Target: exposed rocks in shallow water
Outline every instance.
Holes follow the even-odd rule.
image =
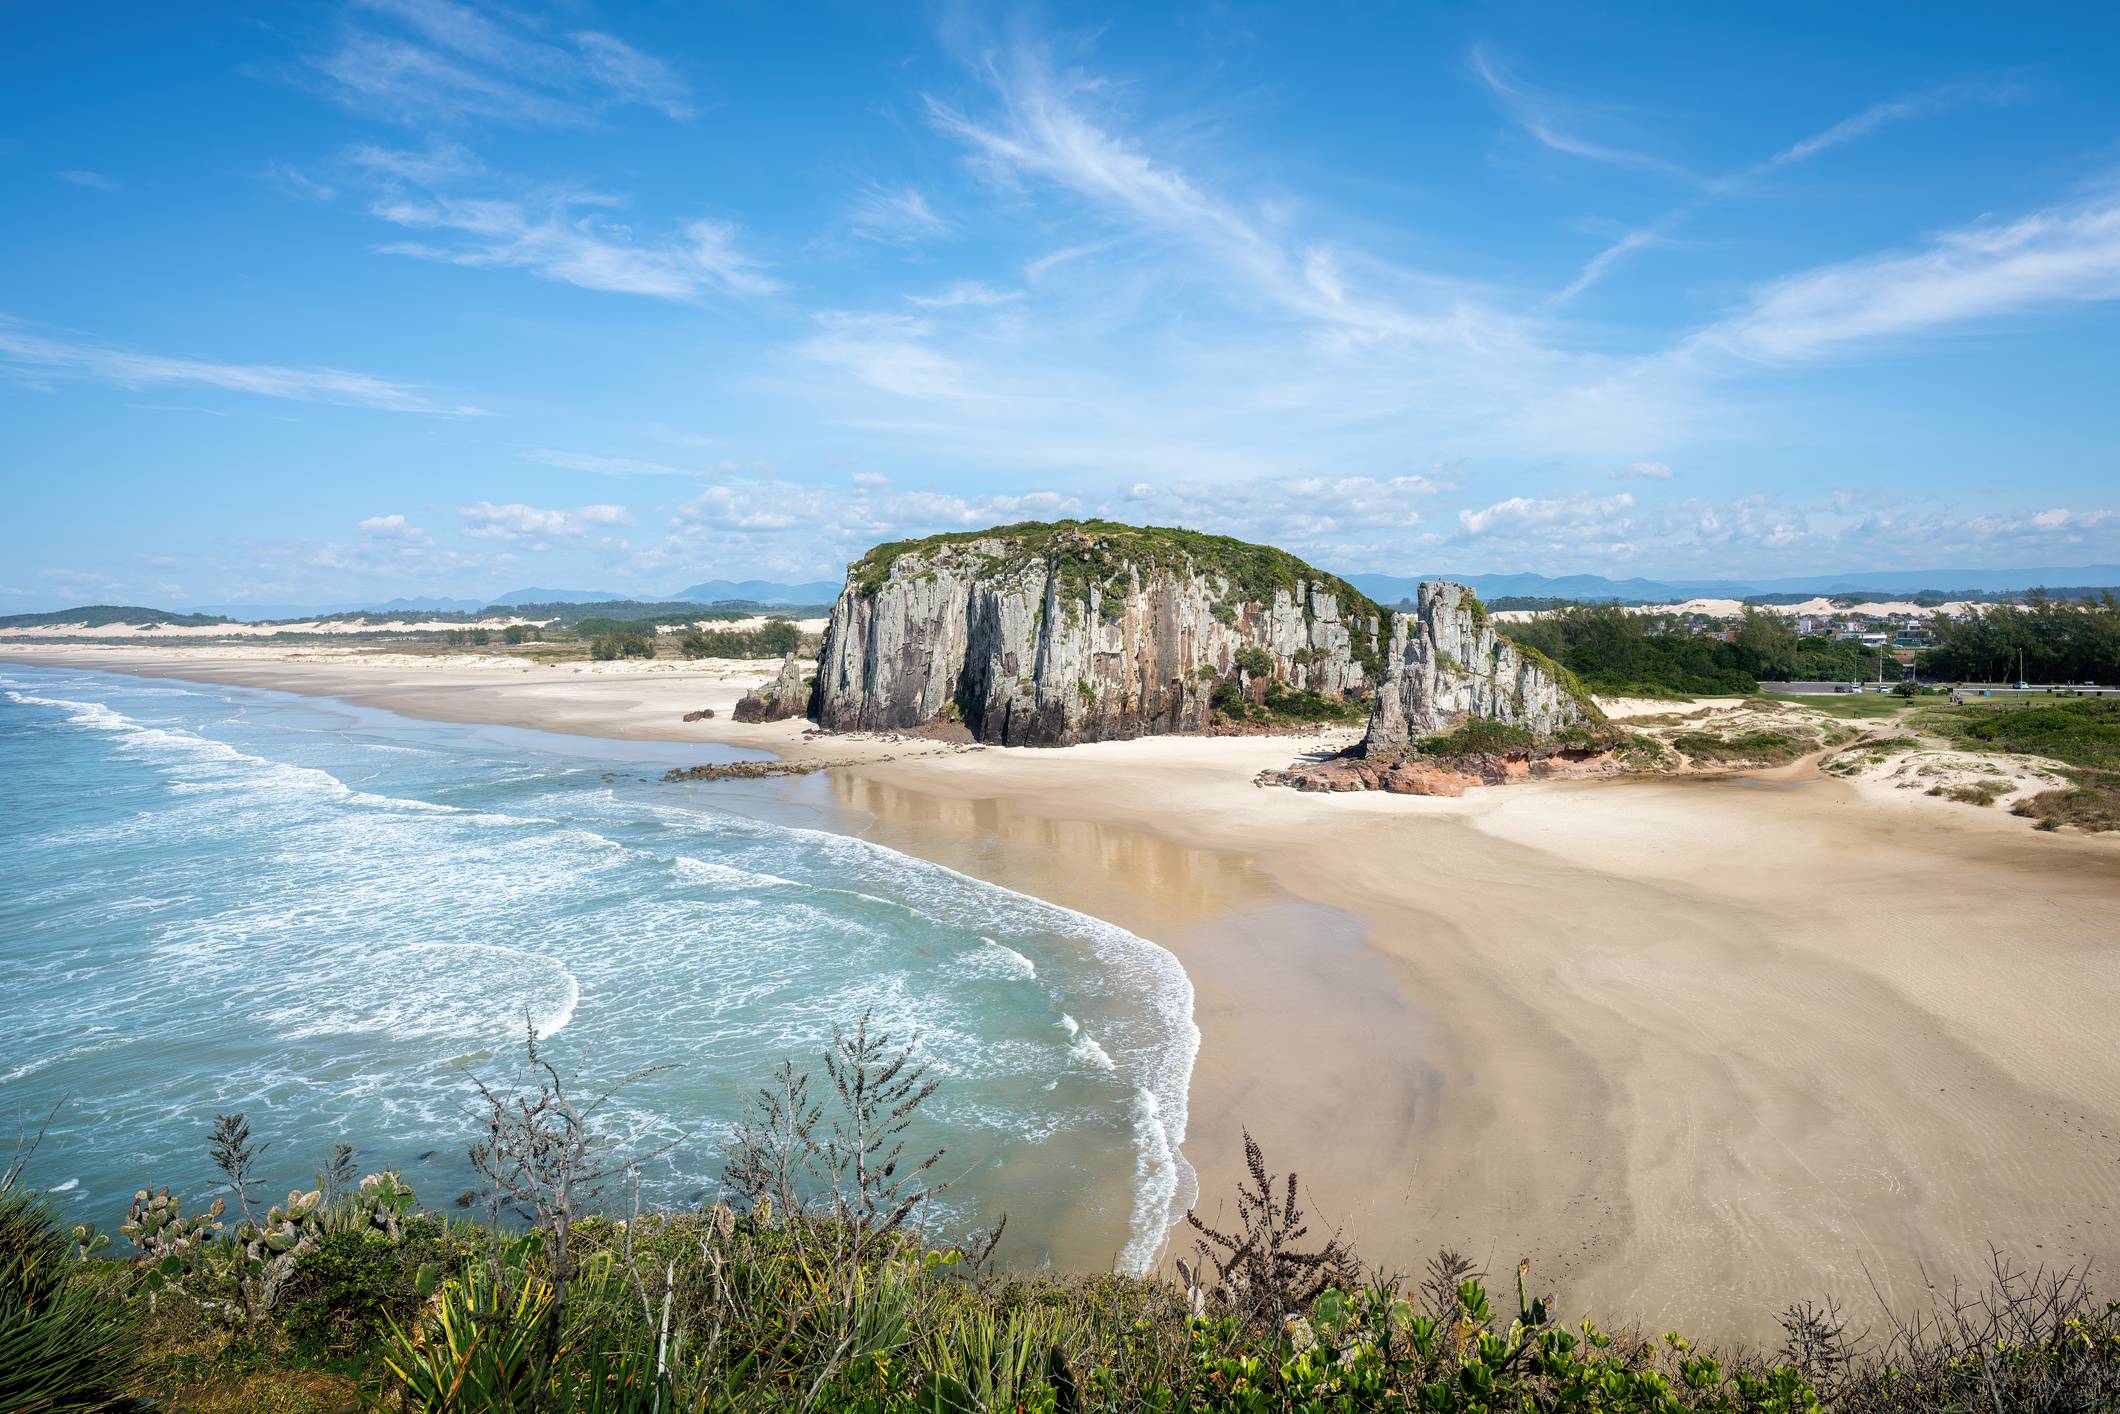
[[[802,664],[795,653],[787,654],[776,677],[763,687],[745,695],[738,701],[732,715],[735,721],[749,723],[778,721],[804,714],[808,704],[809,689],[803,676]]]
[[[760,779],[778,776],[798,776],[836,767],[859,764],[852,760],[829,760],[818,759],[798,761],[746,761],[697,765],[690,767],[668,769],[661,778],[663,783],[708,782],[729,779]]]

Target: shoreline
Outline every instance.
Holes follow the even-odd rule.
[[[1900,1307],[1926,1298],[1923,1276],[1980,1278],[1992,1243],[2020,1260],[2120,1262],[2120,1062],[2101,1039],[2120,1006],[2117,842],[2034,832],[1998,813],[1915,802],[1799,767],[1726,778],[1520,784],[1451,800],[1258,789],[1250,775],[1299,751],[1291,738],[1155,738],[1057,750],[941,749],[931,742],[804,736],[801,721],[744,727],[718,706],[769,673],[711,667],[609,674],[141,650],[0,651],[1,660],[233,682],[349,699],[421,717],[859,761],[803,778],[791,791],[867,817],[863,837],[1122,927],[1171,951],[1193,984],[1198,1032],[1185,1145],[1211,1223],[1241,1172],[1240,1129],[1258,1136],[1272,1171],[1300,1170],[1319,1230],[1342,1226],[1367,1259],[1409,1274],[1445,1243],[1495,1272],[1528,1255],[1567,1315],[1639,1316],[1652,1329],[1683,1309],[1700,1335],[1765,1341],[1784,1303],[1829,1294],[1868,1310],[1871,1282]],[[717,705],[714,721],[681,724],[681,710]]]

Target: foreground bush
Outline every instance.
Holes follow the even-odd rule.
[[[2080,1274],[1997,1270],[1991,1287],[1872,1337],[1852,1333],[1832,1308],[1795,1307],[1782,1319],[1787,1338],[1772,1355],[1713,1353],[1673,1336],[1560,1324],[1521,1263],[1510,1291],[1446,1250],[1414,1284],[1367,1271],[1340,1232],[1312,1234],[1296,1176],[1275,1174],[1247,1135],[1247,1173],[1228,1229],[1188,1219],[1194,1248],[1170,1280],[995,1271],[998,1231],[952,1243],[920,1230],[939,1156],[906,1152],[909,1119],[936,1089],[912,1053],[862,1022],[826,1055],[822,1082],[786,1063],[749,1100],[727,1150],[720,1202],[700,1211],[638,1213],[632,1200],[644,1155],[597,1125],[617,1087],[584,1087],[529,1042],[516,1080],[477,1082],[481,1131],[469,1154],[482,1185],[461,1200],[478,1218],[429,1214],[394,1172],[354,1181],[351,1150],[332,1155],[313,1190],[256,1213],[249,1127],[241,1114],[217,1119],[212,1145],[229,1197],[202,1209],[143,1188],[124,1227],[136,1250],[123,1264],[94,1258],[91,1230],[64,1237],[32,1200],[0,1191],[0,1411],[134,1409],[690,1414],[742,1410],[941,1414],[945,1411],[1348,1411],[1789,1414],[2035,1410],[2074,1414],[2120,1409],[2120,1304],[2098,1302]]]

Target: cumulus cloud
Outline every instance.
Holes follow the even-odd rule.
[[[631,515],[618,505],[594,504],[570,509],[544,509],[518,503],[502,505],[481,501],[458,507],[468,537],[517,541],[546,541],[584,538],[596,532],[633,523]]]
[[[1498,528],[1519,529],[1532,526],[1575,530],[1600,529],[1635,506],[1635,498],[1627,492],[1601,498],[1582,495],[1557,499],[1515,497],[1493,503],[1479,510],[1467,509],[1458,511],[1458,522],[1467,534],[1477,536]]]
[[[427,544],[430,539],[426,532],[411,524],[405,515],[397,513],[367,517],[358,522],[356,528],[365,534],[378,540],[398,541],[413,544]]]

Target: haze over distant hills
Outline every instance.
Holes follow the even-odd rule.
[[[1780,594],[1915,593],[1920,591],[2002,593],[2039,587],[2120,586],[2120,563],[2012,569],[1948,569],[1835,573],[1756,579],[1612,578],[1595,575],[1546,576],[1533,573],[1389,575],[1353,572],[1345,578],[1383,604],[1413,597],[1422,579],[1448,578],[1468,584],[1485,599],[1509,596],[1600,601],[1675,602],[1691,598]],[[831,603],[842,588],[837,581],[716,580],[702,581],[665,595],[649,596],[540,587],[518,589],[487,599],[423,596],[317,605],[234,603],[192,605],[188,612],[246,621],[299,619],[324,614],[356,612],[402,613],[473,612],[488,607],[637,600],[705,604],[739,600],[769,606],[807,606]]]

